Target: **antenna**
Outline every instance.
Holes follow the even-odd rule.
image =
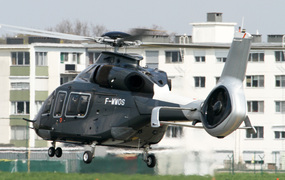
[[[242,18],[241,26],[241,30],[243,30],[244,24],[244,15]]]

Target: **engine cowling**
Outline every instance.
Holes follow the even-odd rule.
[[[204,127],[207,132],[211,135],[215,137],[222,138],[228,135],[238,128],[243,121],[245,120],[246,116],[246,101],[242,86],[243,86],[241,81],[234,78],[227,78],[220,83],[213,89],[204,102],[201,111],[201,119]]]
[[[125,68],[113,66],[114,65],[101,65],[96,68],[92,77],[92,82],[94,82],[104,87],[116,89],[129,91],[136,92],[153,93],[153,82],[143,74],[136,70],[132,69]]]

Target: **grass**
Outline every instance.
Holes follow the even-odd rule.
[[[101,174],[97,173],[91,174],[69,173],[70,174],[60,173],[41,172],[25,173],[16,173],[0,172],[0,180],[16,180],[48,180],[54,179],[67,180],[79,179],[90,180],[153,180],[174,180],[178,179],[181,180],[185,180],[189,179],[193,180],[197,179],[198,180],[209,180],[213,179],[209,176],[186,176],[182,175],[178,176],[174,176],[168,175],[164,176],[154,175],[148,175],[136,174],[132,175],[120,174],[111,174],[113,173],[105,174]]]
[[[166,175],[165,176],[159,175],[150,175],[136,174],[132,175],[120,174],[114,174],[110,173],[106,174],[101,174],[97,173],[91,174],[69,173],[70,174],[62,173],[39,172],[25,173],[18,173],[0,172],[0,180],[12,180],[16,179],[17,180],[47,180],[53,179],[68,180],[78,179],[91,180],[178,180],[176,179],[183,180],[239,180],[266,180],[270,179],[271,180],[275,180],[279,179],[280,180],[285,179],[285,174],[277,174],[271,173],[273,174],[265,173],[262,174],[258,173],[257,174],[251,173],[237,173],[234,175],[227,173],[219,173],[214,176],[198,176],[192,175],[186,176],[182,175],[178,176]]]

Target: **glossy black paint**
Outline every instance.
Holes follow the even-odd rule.
[[[34,126],[36,133],[44,139],[55,141],[89,144],[95,142],[102,145],[130,147],[143,147],[147,145],[158,143],[162,138],[166,130],[167,126],[162,126],[159,128],[152,128],[150,125],[150,120],[152,109],[157,106],[166,106],[179,107],[179,105],[152,99],[154,94],[154,85],[161,87],[170,86],[169,81],[165,72],[154,69],[143,68],[139,65],[140,57],[126,54],[107,52],[102,52],[95,64],[87,68],[76,77],[74,81],[59,86],[49,97],[45,102],[35,119]],[[170,113],[168,118],[167,111],[162,119],[172,118],[183,119],[187,120],[182,111],[177,110],[175,114]],[[77,109],[71,110],[75,108],[69,103],[81,101],[82,104],[76,105]],[[70,111],[80,112],[77,114],[70,115]]]

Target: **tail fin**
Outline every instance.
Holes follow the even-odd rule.
[[[155,107],[152,112],[151,121],[152,127],[160,127],[159,118],[159,111],[163,109],[172,114],[177,114],[177,110],[182,111],[187,119],[195,123],[201,121],[205,130],[212,136],[220,138],[227,136],[235,130],[245,121],[247,125],[247,129],[251,128],[253,129],[246,114],[246,105],[247,105],[243,89],[243,85],[251,43],[251,35],[244,33],[238,33],[233,40],[231,47],[229,51],[228,57],[219,81],[210,93],[204,102],[202,101],[195,101],[185,105],[180,105],[180,107]],[[164,116],[168,115],[166,112]],[[178,119],[172,119],[176,121]]]
[[[251,35],[246,33],[245,34],[241,33],[236,33],[235,38],[234,38],[230,49],[228,55],[227,60],[224,67],[220,80],[222,80],[227,77],[232,77],[238,79],[242,81],[244,80],[247,64],[249,52],[251,44]]]
[[[233,41],[221,76],[215,88],[211,92],[205,101],[201,110],[201,119],[204,127],[207,132],[213,136],[218,137],[224,137],[236,130],[246,118],[246,101],[243,88],[243,82],[245,75],[251,43],[251,35],[244,33],[237,33]]]

